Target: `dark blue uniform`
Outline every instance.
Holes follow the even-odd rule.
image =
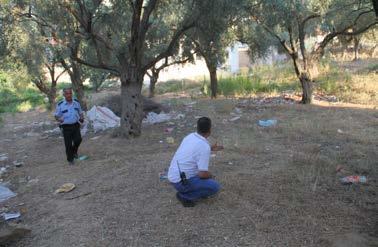
[[[64,140],[65,144],[67,158],[68,162],[72,163],[77,155],[78,149],[82,140],[80,132],[80,123],[79,125],[80,117],[83,112],[81,108],[80,103],[76,99],[71,102],[64,100],[58,103],[55,112],[55,117],[56,117],[64,121],[60,125],[63,131]]]

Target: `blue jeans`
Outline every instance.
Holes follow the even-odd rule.
[[[197,176],[188,179],[188,184],[184,185],[180,182],[176,183],[172,183],[172,184],[178,192],[180,197],[187,200],[193,201],[210,196],[215,194],[220,190],[220,186],[218,182],[212,179],[202,179]]]

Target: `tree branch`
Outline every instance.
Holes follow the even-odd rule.
[[[194,27],[195,26],[195,22],[191,22],[191,23],[187,25],[182,27],[180,30],[175,33],[173,37],[166,50],[158,55],[155,59],[153,59],[145,65],[143,66],[143,70],[146,71],[147,70],[159,61],[164,58],[170,56],[174,47],[176,43],[186,31]]]
[[[58,81],[61,76],[68,70],[64,69],[61,73],[59,73],[55,80]]]
[[[76,57],[72,57],[72,59],[78,62],[78,63],[86,65],[90,67],[95,68],[107,70],[114,74],[114,75],[119,76],[120,74],[119,70],[116,67],[110,66],[104,64],[98,63],[100,64],[93,63],[83,60],[80,58]]]

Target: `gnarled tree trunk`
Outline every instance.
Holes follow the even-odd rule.
[[[147,97],[151,98],[154,97],[155,93],[155,87],[158,80],[159,74],[159,72],[157,72],[153,70],[152,69],[152,73],[150,77],[149,75],[150,80],[149,91],[149,96]]]
[[[205,59],[206,64],[209,71],[210,77],[210,84],[211,94],[211,98],[216,98],[217,96],[217,90],[218,86],[216,65],[213,64],[208,58],[204,57]]]
[[[48,100],[48,104],[47,106],[48,110],[50,110],[54,109],[56,102],[56,98],[57,90],[56,85],[57,87],[57,82],[56,80],[52,80],[51,85],[49,88],[41,77],[32,81],[41,92],[47,96]]]
[[[211,94],[211,98],[216,98],[217,96],[217,85],[218,87],[217,83],[218,85],[217,77],[217,73],[216,68],[211,68],[210,70],[209,68],[210,78],[210,82]]]
[[[77,98],[80,103],[81,106],[84,111],[87,111],[87,104],[84,91],[84,87],[82,78],[81,73],[80,67],[75,63],[77,62],[72,62],[72,73],[69,73],[71,80],[73,89]]]
[[[312,82],[307,73],[301,73],[299,77],[300,82],[302,87],[302,98],[301,103],[306,104],[311,104],[312,102]]]
[[[121,126],[118,133],[127,138],[140,136],[141,132],[142,121],[144,116],[143,111],[143,104],[141,90],[142,89],[143,75],[142,73],[138,73],[137,69],[133,68],[127,68],[128,71],[122,71],[121,76],[121,102],[122,106],[121,119]]]

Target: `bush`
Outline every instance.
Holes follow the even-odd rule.
[[[14,80],[21,77],[10,78],[13,76],[13,73],[7,73],[3,71],[0,71],[0,113],[26,111],[37,106],[42,106],[45,104],[44,97],[36,88],[31,87],[31,85],[24,86],[25,82],[21,81],[17,84],[18,83],[13,83]]]

